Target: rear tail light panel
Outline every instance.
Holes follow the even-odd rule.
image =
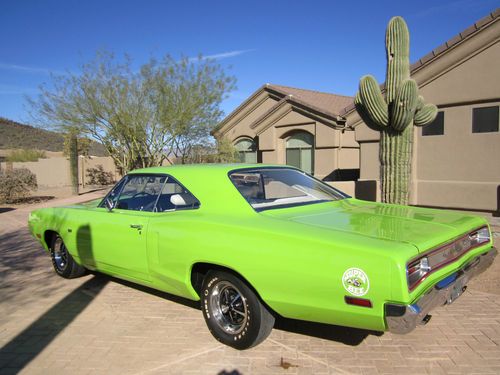
[[[471,250],[486,243],[490,242],[490,232],[488,227],[485,226],[468,233],[447,243],[427,252],[408,262],[407,267],[407,279],[409,291],[412,291],[431,274],[436,271],[459,258]]]

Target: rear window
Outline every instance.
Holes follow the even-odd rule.
[[[347,198],[347,195],[312,177],[303,172],[297,170],[285,168],[270,168],[268,169],[254,169],[233,171],[229,176],[234,185],[253,208],[258,211],[302,205],[332,201]]]

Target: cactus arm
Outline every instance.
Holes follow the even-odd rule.
[[[402,82],[410,77],[409,50],[409,32],[406,23],[400,16],[392,17],[388,25],[386,33],[386,48],[387,60],[386,83],[387,94],[386,97],[386,102],[389,104],[393,102],[398,91],[398,89]]]
[[[355,97],[354,102],[356,110],[363,121],[367,126],[373,130],[377,131],[381,131],[383,127],[381,127],[374,122],[372,120],[361,101],[360,97],[359,92],[357,92]]]
[[[423,96],[419,95],[418,98],[417,104],[416,111],[418,111],[422,109],[425,103],[424,100]]]
[[[399,131],[403,130],[411,123],[418,103],[417,89],[417,85],[415,81],[411,79],[407,79],[400,85],[392,106],[391,117],[391,125],[394,130]]]
[[[385,102],[379,86],[377,82],[373,76],[368,75],[361,78],[359,88],[358,103],[364,107],[364,115],[369,117],[372,123],[380,127],[386,127],[389,122],[388,107]]]
[[[414,125],[417,126],[425,126],[431,123],[436,118],[438,110],[436,106],[433,104],[425,104],[421,109],[416,112],[414,119]]]

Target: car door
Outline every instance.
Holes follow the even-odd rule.
[[[77,247],[79,247],[79,254],[84,264],[101,271],[129,279],[141,281],[149,281],[146,241],[147,231],[149,222],[154,213],[156,202],[166,179],[166,176],[158,175],[138,174],[128,176],[115,187],[107,196],[114,206],[112,210],[108,210],[104,205],[93,210],[87,216],[86,224],[79,227],[77,235]]]

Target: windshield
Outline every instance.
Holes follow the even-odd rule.
[[[240,170],[232,172],[229,176],[232,182],[243,196],[256,211],[260,211],[270,209],[287,207],[331,201],[347,198],[348,196],[303,172],[294,169],[282,168],[268,168],[266,169],[256,169]]]

